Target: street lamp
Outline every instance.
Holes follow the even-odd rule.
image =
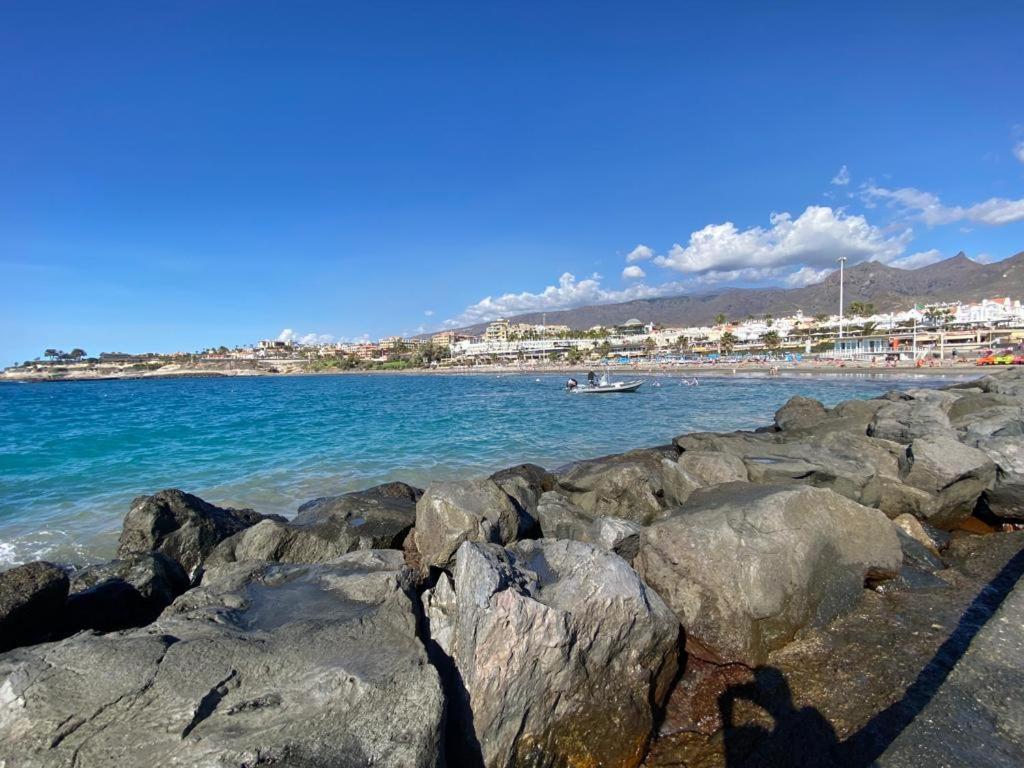
[[[840,266],[839,308],[839,324],[838,335],[841,340],[843,337],[843,325],[844,299],[843,295],[844,289],[844,265],[848,257],[841,257],[837,259]]]

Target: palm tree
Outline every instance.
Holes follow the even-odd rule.
[[[653,338],[649,337],[644,341],[644,347],[645,353],[649,356],[657,349],[657,345]]]
[[[866,321],[861,327],[861,334],[865,336],[871,335],[875,331],[877,327],[877,323],[870,321]]]
[[[779,348],[781,344],[781,341],[779,335],[776,331],[772,330],[765,333],[762,337],[762,342],[766,348],[773,351]]]
[[[730,354],[738,340],[736,336],[727,330],[720,338],[719,342],[720,350],[726,354]]]
[[[723,325],[727,319],[725,314],[720,313],[715,316],[714,322],[715,320],[715,325]]]

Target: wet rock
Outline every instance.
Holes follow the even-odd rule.
[[[699,484],[677,464],[678,453],[673,448],[641,450],[577,463],[559,473],[557,490],[565,495],[575,504],[594,516],[618,517],[645,525],[664,514],[665,509],[682,503]]]
[[[86,567],[73,573],[70,580],[70,593],[67,604],[67,620],[70,631],[88,629],[104,632],[142,626],[150,623],[178,596],[189,588],[189,579],[180,565],[169,557],[159,552],[131,554],[124,559]]]
[[[423,492],[403,483],[390,483],[362,491],[317,499],[300,506],[298,514],[290,523],[268,520],[246,529],[223,541],[206,560],[207,566],[246,560],[273,562],[306,563],[326,562],[353,551],[371,549],[401,549],[408,534],[415,522],[416,502]]]
[[[911,566],[930,573],[944,569],[945,565],[941,558],[926,545],[913,536],[907,533],[901,528],[897,527],[897,532],[903,554],[903,560],[904,566]]]
[[[178,562],[191,579],[196,575],[203,561],[221,541],[236,533],[265,519],[285,520],[277,515],[264,516],[249,509],[220,508],[199,498],[176,489],[167,489],[150,496],[140,496],[133,501],[124,521],[118,548],[118,557],[124,559],[133,554],[158,551]]]
[[[893,519],[893,524],[905,534],[917,541],[937,557],[944,546],[948,545],[948,534],[944,537],[936,538],[937,529],[931,527],[927,529],[916,516],[909,514],[903,514]]]
[[[368,765],[403,767],[441,765],[443,705],[439,680],[416,633],[415,597],[408,592],[399,552],[360,552],[325,566],[234,564],[206,571],[203,585],[182,595],[151,628],[107,635],[80,634],[61,642],[0,656],[0,689],[5,691],[0,733],[0,763],[38,768],[63,766],[222,765],[285,765],[297,768]]]
[[[507,494],[492,479],[432,483],[416,505],[416,544],[423,567],[447,568],[454,564],[455,554],[463,541],[470,541],[506,544],[516,540],[523,525],[520,511]]]
[[[65,601],[68,593],[69,581],[67,574],[62,568],[45,561],[35,561],[0,572],[0,652],[23,645],[41,642],[60,629],[64,620]]]
[[[716,661],[737,662],[752,666],[765,663],[769,652],[788,643],[802,626],[828,621],[850,606],[860,596],[866,579],[880,580],[895,575],[904,560],[895,528],[882,512],[863,507],[831,491],[808,487],[762,486],[732,482],[696,492],[678,513],[643,530],[635,565],[642,578],[665,599],[679,617],[697,654]]]
[[[454,665],[450,673],[463,693],[453,697],[451,712],[456,732],[465,737],[453,764],[494,766],[639,765],[654,727],[654,709],[663,703],[678,665],[679,624],[669,609],[621,558],[583,542],[543,540],[519,542],[508,548],[465,542],[458,551],[453,587],[447,576],[423,598],[432,636]]]
[[[639,543],[639,536],[642,526],[635,522],[611,517],[594,517],[575,505],[564,496],[554,491],[543,495],[537,508],[543,537],[555,539],[569,539],[593,544],[605,550],[614,552],[630,562],[635,557]]]
[[[824,406],[820,401],[802,396],[797,395],[790,398],[775,414],[775,424],[778,429],[784,431],[814,426],[827,418],[828,414]]]
[[[933,403],[923,400],[903,400],[887,403],[879,408],[868,427],[868,435],[902,444],[909,443],[916,439],[933,434],[949,434],[953,430],[944,409]]]
[[[538,465],[532,464],[523,464],[496,472],[490,478],[519,506],[521,521],[520,538],[532,537],[536,533],[537,523],[537,506],[542,495],[555,487],[557,481],[554,475]]]
[[[901,471],[902,478],[905,483],[937,496],[937,503],[926,519],[934,526],[950,529],[971,515],[982,493],[993,486],[995,479],[995,465],[984,453],[945,435],[933,435],[914,440],[908,447]]]
[[[723,482],[748,481],[748,474],[746,466],[739,457],[725,452],[691,450],[683,453],[678,460],[680,467],[702,487],[706,487]]]

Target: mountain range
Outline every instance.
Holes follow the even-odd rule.
[[[819,283],[797,288],[729,288],[722,291],[638,300],[621,303],[584,306],[565,310],[527,313],[505,318],[516,323],[564,325],[580,329],[597,325],[610,326],[621,324],[632,318],[669,327],[708,325],[720,314],[733,321],[769,314],[778,317],[790,315],[801,309],[805,315],[832,314],[838,311],[839,273],[837,269]],[[988,264],[977,263],[961,252],[955,256],[917,269],[900,269],[869,260],[844,270],[844,304],[859,301],[873,304],[876,312],[899,311],[918,303],[949,301],[972,301],[1009,295],[1016,297],[1024,296],[1024,251],[1004,260]],[[457,330],[478,335],[487,327],[486,322]]]

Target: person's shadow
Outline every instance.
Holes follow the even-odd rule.
[[[723,728],[726,764],[728,768],[785,766],[789,767],[826,768],[840,765],[840,746],[835,730],[822,714],[812,707],[795,708],[789,686],[781,672],[773,667],[763,667],[755,671],[755,682],[731,687],[719,696],[718,702]],[[737,702],[745,701],[760,708],[773,718],[774,724],[771,730],[757,725],[735,725],[735,710]]]

